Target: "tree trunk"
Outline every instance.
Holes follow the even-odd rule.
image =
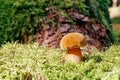
[[[39,30],[36,35],[36,40],[39,44],[43,46],[50,47],[54,48],[59,47],[59,43],[62,37],[68,33],[74,32],[78,32],[83,34],[84,35],[85,35],[87,42],[88,45],[94,46],[100,50],[103,50],[110,45],[111,40],[108,31],[109,33],[109,30],[98,22],[98,21],[94,19],[92,20],[89,19],[89,17],[85,16],[84,15],[79,13],[75,11],[69,11],[68,13],[69,17],[61,16],[56,12],[58,11],[56,11],[50,14],[48,14],[48,20],[46,21],[44,21],[44,25],[46,26],[42,27],[41,27],[39,22],[38,25],[39,23],[38,27],[38,31]],[[49,21],[51,20],[54,20],[54,24],[56,25],[51,25]]]

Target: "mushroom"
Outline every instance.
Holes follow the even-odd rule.
[[[60,48],[63,50],[67,50],[67,55],[65,57],[65,61],[68,62],[78,63],[83,59],[83,55],[82,55],[80,47],[82,47],[86,45],[86,41],[84,36],[80,33],[74,32],[70,33],[66,34],[68,35],[63,36],[63,37],[60,42]]]

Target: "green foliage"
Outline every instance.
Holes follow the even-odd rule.
[[[3,80],[43,80],[41,79],[50,80],[119,80],[120,78],[120,45],[114,45],[104,52],[100,52],[96,51],[90,55],[85,55],[85,61],[80,63],[81,64],[67,63],[63,63],[64,55],[65,57],[65,52],[62,53],[61,54],[59,49],[51,49],[40,47],[37,43],[31,44],[24,44],[24,45],[16,43],[7,43],[0,48],[0,79]]]
[[[0,21],[0,44],[1,44],[5,41],[14,41],[18,40],[21,41],[24,37],[24,35],[28,35],[28,37],[34,36],[35,32],[37,31],[36,28],[38,21],[39,23],[40,18],[42,22],[46,20],[47,19],[46,15],[51,12],[55,10],[57,10],[60,15],[63,14],[67,14],[66,10],[77,10],[81,13],[85,15],[93,18],[97,18],[102,24],[103,22],[105,26],[109,26],[110,22],[108,14],[108,9],[107,11],[108,5],[108,0],[100,1],[102,0],[88,0],[90,1],[84,0],[49,0],[11,0],[13,1],[7,0],[0,0],[0,14],[1,12]],[[54,23],[51,19],[51,21],[49,21],[51,25],[55,25],[55,21]]]
[[[89,8],[89,13],[92,14],[88,16],[91,17],[98,19],[96,20],[100,20],[98,21],[104,25],[106,26],[104,27],[108,27],[106,28],[111,29],[111,22],[108,12],[109,14],[108,9],[110,2],[109,0],[103,0],[105,1],[99,0],[86,0],[86,4],[89,6],[88,10]]]
[[[7,2],[3,1],[5,0],[0,0],[0,6],[1,4],[0,9],[0,44],[4,42],[2,41],[7,41],[9,39],[14,39],[12,37],[14,36],[12,35],[16,35],[11,32],[12,30],[13,32],[13,28],[11,28],[10,24],[11,26],[11,6],[12,6],[14,1],[12,0],[13,1],[7,0]]]
[[[20,40],[24,37],[23,36],[27,34],[27,35],[31,36],[35,34],[36,30],[35,31],[36,27],[36,26],[38,22],[38,18],[42,16],[42,17],[45,16],[45,8],[44,6],[48,5],[46,4],[42,4],[45,3],[45,0],[43,1],[39,0],[35,1],[23,0],[11,0],[13,1],[5,0],[1,0],[0,2],[1,8],[0,10],[1,14],[0,19],[1,17],[0,27],[1,31],[0,33],[1,41],[0,39],[0,44],[4,42],[5,41],[13,41]]]
[[[120,43],[120,17],[119,17],[112,19],[113,27],[113,31],[114,29],[113,33],[115,34],[116,43]]]

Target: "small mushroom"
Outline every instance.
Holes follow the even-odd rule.
[[[67,55],[65,57],[65,61],[68,62],[78,63],[83,59],[83,55],[82,55],[80,47],[82,47],[86,45],[86,41],[84,36],[82,34],[75,32],[71,33],[66,34],[68,35],[63,36],[63,37],[60,42],[60,48],[63,50],[67,50]]]

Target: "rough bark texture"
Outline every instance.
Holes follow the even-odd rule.
[[[53,12],[50,14],[48,14],[48,20],[45,21],[44,24],[46,26],[42,27],[41,28],[40,23],[38,23],[38,30],[39,30],[36,35],[36,40],[40,45],[50,47],[59,47],[59,43],[62,37],[68,33],[74,32],[78,32],[83,34],[84,35],[85,35],[87,42],[88,45],[94,46],[100,50],[104,50],[105,48],[106,47],[110,45],[110,39],[107,33],[107,29],[102,25],[97,22],[97,20],[90,20],[88,17],[78,13],[79,12],[68,12],[69,18],[68,18],[64,16],[60,16],[57,12]],[[51,19],[55,21],[55,25],[53,27],[53,25],[51,26],[49,22],[50,19],[51,21]],[[74,24],[70,21],[73,20],[74,20]]]

